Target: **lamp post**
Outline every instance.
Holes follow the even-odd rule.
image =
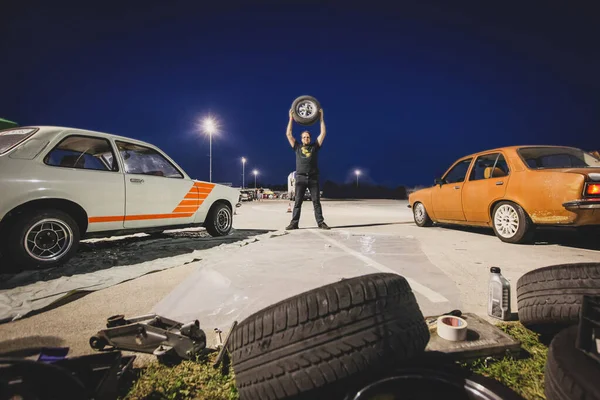
[[[356,178],[356,182],[357,188],[359,184],[358,179],[361,172],[359,170],[355,170]]]
[[[209,169],[209,182],[212,182],[212,136],[216,131],[217,129],[215,121],[211,117],[204,119],[203,124],[203,131],[209,135],[209,164],[210,162]]]
[[[257,187],[256,179],[257,177],[258,171],[256,170],[253,171],[255,183],[255,190]]]
[[[241,162],[242,160],[242,189],[244,189],[245,183],[245,165],[246,161],[247,161],[245,157],[242,157]]]

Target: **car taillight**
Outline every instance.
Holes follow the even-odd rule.
[[[600,184],[589,184],[587,185],[586,194],[589,195],[596,196],[600,195]]]

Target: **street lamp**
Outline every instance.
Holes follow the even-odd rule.
[[[356,178],[356,182],[358,188],[358,179],[361,172],[359,171],[361,170],[355,170]]]
[[[253,170],[254,177],[255,183],[255,190],[257,187],[256,179],[258,172],[257,170]]]
[[[204,132],[209,135],[209,160],[210,164],[209,169],[209,181],[212,182],[212,135],[217,132],[217,127],[216,122],[211,118],[209,117],[204,119],[202,126]]]
[[[245,184],[244,180],[245,176],[245,168],[246,158],[244,157],[243,156],[241,160],[242,162],[242,189],[244,189],[244,184]]]

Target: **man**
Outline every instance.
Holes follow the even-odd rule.
[[[303,131],[301,135],[301,143],[296,142],[292,134],[293,114],[293,109],[289,113],[289,122],[287,128],[286,135],[289,142],[296,154],[296,165],[295,200],[291,223],[286,228],[286,230],[298,229],[304,195],[307,188],[309,189],[314,208],[315,218],[319,228],[324,229],[330,229],[324,221],[320,200],[318,157],[326,132],[323,110],[320,108],[320,134],[315,142],[311,142],[311,136],[309,131]]]

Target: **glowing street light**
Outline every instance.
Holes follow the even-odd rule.
[[[359,176],[361,173],[361,171],[359,170],[355,170],[356,178],[356,183],[358,188],[358,180]]]
[[[253,170],[254,177],[255,183],[255,189],[257,188],[256,177],[257,179],[258,172],[257,170]]]
[[[209,160],[210,164],[209,169],[209,181],[212,182],[212,138],[213,134],[217,132],[217,125],[214,119],[210,117],[208,117],[203,120],[202,129],[205,133],[209,135]]]
[[[244,182],[245,176],[245,165],[246,161],[247,161],[245,157],[242,157],[241,162],[242,160],[242,189],[244,189],[244,188],[245,180]]]

